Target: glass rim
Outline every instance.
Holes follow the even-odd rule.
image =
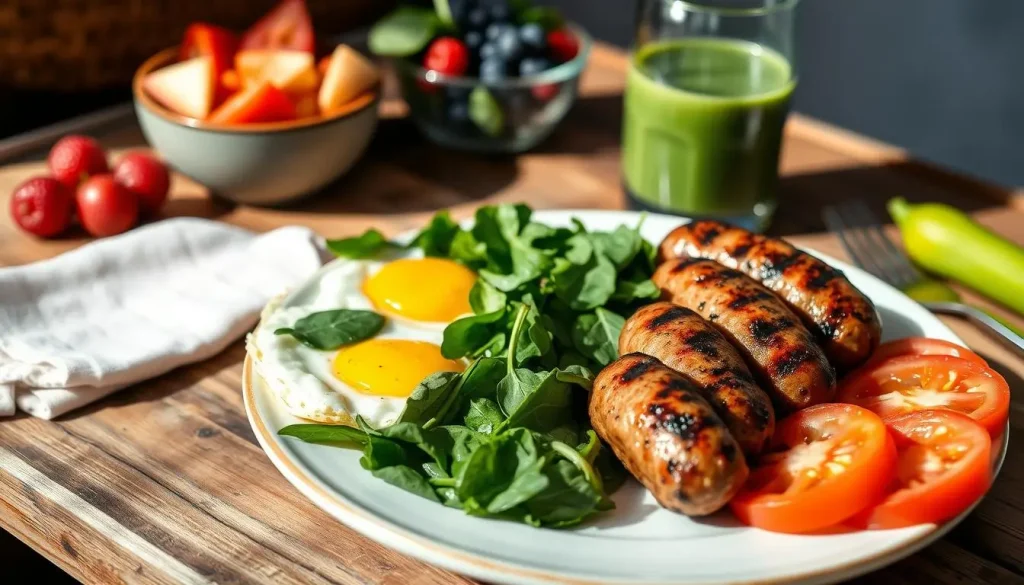
[[[704,0],[672,0],[671,4],[681,4],[684,9],[695,12],[711,13],[730,16],[762,16],[794,8],[801,0],[781,0],[777,2],[766,0],[762,6],[745,8],[739,7],[716,6],[709,4]]]

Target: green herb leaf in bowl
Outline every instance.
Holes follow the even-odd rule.
[[[441,28],[443,24],[442,20],[435,11],[427,8],[408,6],[402,6],[385,16],[372,27],[369,34],[368,43],[370,50],[377,55],[393,57],[405,57],[413,55],[422,50]]]
[[[505,117],[500,104],[492,94],[484,86],[478,86],[470,92],[468,108],[470,118],[479,129],[486,134],[493,137],[500,135],[505,123]]]
[[[276,335],[291,335],[304,344],[317,350],[334,350],[344,345],[370,338],[377,334],[386,322],[383,316],[372,311],[348,309],[335,309],[312,313],[296,321],[293,327],[280,328],[274,331]]]

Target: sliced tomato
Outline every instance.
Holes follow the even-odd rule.
[[[797,412],[778,424],[773,441],[773,449],[761,457],[741,492],[732,499],[730,507],[739,519],[746,524],[774,532],[801,533],[816,531],[842,522],[879,500],[892,480],[896,461],[896,450],[883,422],[875,413],[850,404],[822,404]]]
[[[873,365],[894,357],[917,355],[943,355],[956,357],[987,366],[986,361],[974,352],[960,345],[945,340],[921,337],[910,337],[887,342],[878,347],[869,360],[867,365]]]
[[[211,58],[215,83],[214,106],[219,104],[231,94],[231,89],[225,86],[222,75],[232,67],[235,53],[238,47],[238,39],[235,34],[228,30],[211,24],[198,22],[192,24],[187,28],[180,48],[179,61],[186,61],[195,57],[206,56]]]
[[[855,526],[882,529],[897,528],[926,523],[938,523],[957,516],[984,495],[991,482],[991,439],[987,431],[970,417],[950,410],[921,410],[893,417],[888,423],[899,453],[896,478],[890,492],[880,503],[860,514],[848,523]]]
[[[841,382],[837,401],[860,405],[877,413],[884,419],[916,410],[943,408],[964,413],[976,420],[994,436],[1003,432],[1009,411],[1010,391],[1004,378],[987,366],[955,357],[928,355],[895,357],[860,370]]]
[[[248,88],[235,94],[210,115],[208,120],[213,123],[228,124],[239,124],[281,121],[295,119],[297,115],[295,105],[284,92],[267,82],[263,82]]]
[[[286,49],[307,51],[313,53],[315,49],[315,37],[310,14],[304,0],[283,0],[246,31],[241,39],[240,50],[265,49]]]

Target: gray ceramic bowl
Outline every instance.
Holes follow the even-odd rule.
[[[363,153],[373,134],[378,120],[378,92],[368,93],[328,116],[276,123],[237,125],[216,125],[179,115],[162,106],[142,90],[142,79],[150,72],[172,62],[178,54],[177,48],[170,48],[152,57],[139,68],[134,77],[133,90],[135,108],[143,133],[150,144],[177,170],[209,188],[213,193],[239,203],[255,205],[274,205],[291,201],[316,191],[347,172]]]

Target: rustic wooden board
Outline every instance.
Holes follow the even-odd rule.
[[[238,342],[216,358],[152,379],[52,423],[23,416],[0,424],[0,525],[80,580],[93,583],[338,583],[433,584],[470,582],[370,542],[319,511],[284,480],[261,452],[245,419],[239,388],[244,347]],[[202,188],[184,177],[176,177],[167,214],[208,216],[262,231],[286,224],[305,224],[329,236],[352,234],[374,225],[391,235],[416,226],[438,208],[446,207],[462,217],[484,202],[524,200],[539,208],[621,208],[618,151],[624,57],[612,49],[597,47],[584,79],[584,93],[563,127],[540,150],[518,157],[480,157],[435,149],[415,134],[398,101],[384,103],[385,118],[367,156],[352,173],[310,200],[291,207],[271,210],[237,207],[211,200]],[[822,233],[821,206],[848,198],[862,198],[879,211],[887,198],[899,194],[914,200],[942,200],[975,212],[981,221],[1024,244],[1024,213],[1013,209],[1011,193],[913,162],[901,151],[795,116],[788,127],[782,166],[782,205],[772,231],[842,257],[835,238]],[[1002,476],[978,510],[942,541],[913,557],[862,579],[862,583],[1024,583],[1024,452],[1010,450]],[[50,257],[88,241],[81,233],[56,241],[36,241],[15,230],[6,213],[0,213],[0,265],[15,265]],[[1005,374],[1016,392],[1011,421],[1014,434],[1024,428],[1024,361],[962,324],[951,322],[956,331]],[[6,197],[15,184],[45,168],[38,158],[0,169],[0,197]],[[143,144],[137,128],[131,127],[100,137],[112,149],[136,148]]]

